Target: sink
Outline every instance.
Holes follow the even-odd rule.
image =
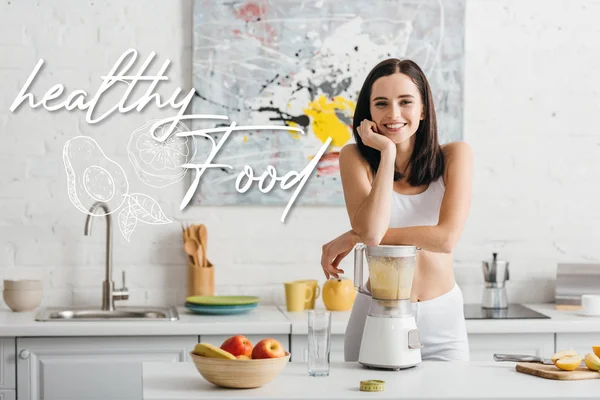
[[[36,321],[149,321],[174,321],[179,319],[178,313],[175,307],[118,307],[113,310],[90,309],[76,308],[46,308],[39,311],[36,316]]]

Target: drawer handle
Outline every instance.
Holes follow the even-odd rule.
[[[30,351],[28,350],[21,350],[19,354],[19,358],[25,360],[29,358],[30,356]]]

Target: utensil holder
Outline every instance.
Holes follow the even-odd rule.
[[[198,267],[191,263],[188,263],[188,296],[214,296],[214,267]]]

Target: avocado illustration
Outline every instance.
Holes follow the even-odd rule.
[[[121,166],[106,156],[96,141],[88,136],[78,136],[66,141],[63,150],[63,159],[66,171],[69,197],[72,203],[82,212],[92,215],[105,215],[103,214],[92,214],[88,211],[94,202],[98,201],[106,202],[112,213],[119,209],[125,200],[129,190],[129,186],[125,172]]]

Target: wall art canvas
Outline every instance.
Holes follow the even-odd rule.
[[[278,184],[268,193],[261,192],[254,184],[246,193],[237,193],[235,182],[239,174],[248,164],[259,177],[271,164],[281,178],[290,171],[302,171],[330,136],[332,141],[294,204],[315,205],[344,205],[337,155],[343,146],[353,141],[351,126],[356,99],[364,79],[372,67],[385,58],[393,57],[413,59],[421,66],[430,81],[435,101],[441,143],[462,140],[463,134],[464,0],[433,1],[375,0],[310,0],[219,1],[215,0],[195,0],[193,21],[193,76],[196,93],[192,113],[226,115],[227,121],[194,121],[190,127],[196,129],[224,126],[233,121],[239,126],[278,126],[303,128],[305,136],[293,131],[260,129],[233,132],[212,162],[234,167],[206,170],[192,200],[193,204],[216,205],[285,205],[295,189],[282,190]],[[210,139],[198,139],[197,162],[204,162],[211,148]],[[217,142],[221,133],[211,135]]]

